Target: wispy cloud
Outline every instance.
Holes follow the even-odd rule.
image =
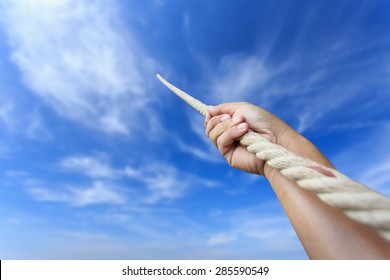
[[[71,0],[57,1],[35,0],[9,0],[2,3],[2,25],[9,39],[12,54],[12,60],[20,69],[24,82],[32,92],[39,96],[62,116],[107,132],[120,133],[128,133],[130,127],[136,126],[135,119],[141,108],[151,100],[145,95],[149,86],[147,76],[153,78],[150,72],[156,63],[142,49],[131,35],[131,31],[120,22],[115,6],[109,1],[79,1]]]
[[[236,233],[232,232],[220,232],[222,233],[218,233],[214,234],[209,238],[207,243],[210,245],[217,245],[230,243],[235,241],[238,237]]]
[[[32,111],[32,113],[28,116],[29,120],[27,124],[26,135],[31,139],[43,141],[41,140],[48,140],[52,138],[52,136],[49,130],[46,126],[42,116],[38,109]]]
[[[7,131],[4,137],[9,136],[23,136],[33,140],[45,141],[51,139],[52,137],[50,130],[46,126],[45,121],[41,111],[41,104],[33,104],[31,103],[26,106],[27,102],[26,97],[18,88],[17,83],[13,80],[9,78],[12,74],[8,67],[0,61],[0,71],[5,74],[0,76],[0,124],[3,129]],[[0,32],[1,30],[1,19],[0,21]]]
[[[219,154],[216,153],[217,149],[218,148],[209,145],[201,147],[198,147],[198,145],[190,145],[184,142],[185,141],[178,140],[177,142],[176,140],[177,147],[181,150],[192,155],[197,158],[205,161],[219,163],[223,163],[224,161],[223,157]]]
[[[91,187],[69,187],[62,191],[54,190],[46,188],[40,188],[34,187],[29,189],[29,191],[37,200],[55,202],[59,202],[68,204],[72,206],[82,207],[91,205],[102,204],[121,204],[125,202],[123,195],[121,195],[119,191],[116,191],[114,186],[98,181],[95,181]]]
[[[329,125],[336,125],[335,116],[338,116],[337,120],[371,122],[379,111],[383,113],[389,111],[388,99],[390,87],[388,76],[390,70],[384,61],[389,60],[385,51],[389,46],[387,35],[364,24],[366,15],[363,11],[370,5],[366,3],[360,3],[353,12],[354,16],[335,33],[318,35],[311,27],[317,23],[318,17],[322,12],[322,4],[311,4],[304,8],[306,15],[297,24],[299,28],[295,31],[293,26],[289,26],[291,19],[281,13],[276,15],[281,17],[279,31],[271,33],[274,39],[267,37],[267,41],[262,41],[259,47],[250,53],[237,51],[223,54],[214,66],[205,65],[201,59],[199,63],[203,68],[207,82],[202,91],[210,93],[206,98],[215,103],[242,101],[249,101],[267,109],[287,119],[298,131],[303,132],[320,127],[325,123]],[[300,32],[292,41],[286,39],[286,30]],[[315,48],[311,48],[307,45],[317,43],[317,40],[322,42]],[[337,17],[346,11],[340,7]],[[283,42],[289,46],[282,46]],[[199,56],[194,55],[194,60]]]
[[[65,158],[59,163],[60,168],[68,171],[82,174],[92,178],[104,178],[113,182],[125,179],[131,179],[140,183],[147,191],[142,202],[149,203],[156,203],[165,200],[172,200],[177,199],[185,195],[191,187],[196,186],[213,187],[219,184],[211,180],[201,178],[184,172],[180,172],[177,167],[169,163],[161,161],[155,161],[147,165],[141,166],[142,167],[129,165],[115,168],[109,162],[104,155],[95,157],[89,156],[73,156]]]
[[[211,81],[211,88],[210,92],[212,92],[214,101],[220,103],[225,102],[244,101],[250,99],[250,97],[257,93],[265,85],[271,74],[269,69],[265,66],[264,62],[261,58],[254,56],[247,56],[240,54],[233,54],[222,57],[216,74]]]
[[[96,157],[86,156],[71,156],[65,158],[59,162],[59,166],[65,170],[69,171],[73,171],[84,174],[90,177],[97,178],[111,178],[117,176],[115,175],[120,175],[121,171],[112,168],[104,157],[99,157],[101,158]]]
[[[371,135],[357,142],[348,143],[349,145],[338,154],[333,157],[333,160],[335,164],[341,171],[346,173],[353,179],[358,181],[390,197],[390,175],[389,171],[390,167],[390,151],[388,148],[388,144],[390,140],[390,126],[386,124],[379,124],[371,129],[372,134],[367,130],[364,135]],[[376,133],[381,133],[379,138]]]
[[[361,174],[359,180],[363,182],[369,186],[371,186],[381,192],[390,197],[390,176],[389,172],[390,168],[390,154],[386,154],[381,161],[376,162],[372,162],[369,167],[366,168]]]
[[[177,147],[184,152],[188,153],[195,157],[204,161],[215,163],[224,163],[225,161],[223,157],[220,154],[218,150],[212,143],[209,138],[205,134],[205,129],[203,123],[204,117],[200,115],[196,112],[191,110],[191,117],[189,117],[189,123],[190,127],[194,133],[197,137],[189,139],[193,145],[186,142],[182,139],[178,137],[173,137],[173,141],[176,143]]]
[[[278,255],[278,251],[288,258],[293,255],[303,257],[305,254],[301,245],[293,229],[286,216],[282,211],[280,206],[275,202],[267,202],[267,203],[238,210],[234,210],[228,213],[222,212],[213,218],[223,224],[224,230],[210,234],[208,241],[209,246],[224,246],[228,248],[236,246],[242,242],[251,241],[258,250],[257,254],[261,258],[262,255]]]
[[[3,102],[0,98],[0,122],[4,125],[8,127],[12,127],[14,123],[13,119],[11,115],[13,108],[13,104],[10,102]],[[1,95],[0,97],[1,99]]]
[[[259,53],[251,55],[235,54],[224,56],[219,63],[218,70],[211,75],[207,91],[212,93],[211,98],[213,102],[217,103],[239,101],[247,101],[257,104],[279,114],[285,115],[295,123],[298,131],[302,132],[310,128],[316,127],[316,123],[324,122],[329,117],[333,118],[334,114],[340,114],[340,118],[358,114],[357,108],[350,108],[350,104],[355,102],[356,98],[363,99],[376,86],[382,85],[389,86],[385,79],[385,70],[382,66],[377,64],[375,58],[368,59],[359,65],[345,63],[340,65],[333,62],[331,58],[339,52],[347,52],[347,47],[340,50],[320,50],[317,55],[323,59],[322,64],[316,63],[310,66],[305,64],[304,51],[294,53],[293,57],[279,65],[266,65],[266,58]],[[361,76],[364,71],[368,76],[373,75],[377,76],[376,81],[368,80]],[[383,111],[388,106],[378,101],[374,101],[379,110]],[[339,79],[334,73],[347,76],[343,79]],[[367,112],[366,121],[374,114]],[[343,110],[344,106],[349,106],[349,111]],[[285,108],[289,109],[281,111],[281,107]],[[289,116],[287,113],[295,114]],[[328,60],[324,60],[326,56]]]
[[[138,172],[129,174],[132,177],[143,182],[150,192],[149,196],[146,198],[146,202],[151,203],[155,203],[163,199],[175,199],[180,197],[184,195],[188,188],[191,186],[189,178],[186,175],[182,176],[178,171],[176,167],[170,165],[154,163],[150,165],[139,170]]]

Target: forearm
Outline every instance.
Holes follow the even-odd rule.
[[[285,177],[277,170],[265,165],[264,172],[295,230],[310,258],[315,259],[390,259],[390,244],[386,241],[377,235],[375,231],[350,219],[343,214],[341,210],[331,207],[323,202],[312,192],[302,189],[293,181]],[[290,143],[289,149],[303,157],[313,160],[331,168],[331,163],[322,155],[314,145],[303,137],[297,134],[291,135],[286,139],[294,139]],[[304,145],[304,149],[299,148],[300,145]]]

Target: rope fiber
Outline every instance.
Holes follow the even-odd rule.
[[[316,162],[300,157],[281,146],[273,143],[250,129],[248,132],[238,139],[241,145],[246,146],[249,152],[253,153],[260,159],[267,162],[268,165],[281,171],[282,174],[288,178],[295,181],[301,188],[314,192],[322,201],[331,206],[342,210],[349,218],[374,229],[377,233],[390,243],[390,199],[364,185],[353,180],[336,170],[322,165]],[[194,98],[173,85],[157,74],[157,78],[167,87],[179,97],[203,115],[206,116],[207,110],[207,105]],[[326,172],[319,172],[316,170],[326,170]]]

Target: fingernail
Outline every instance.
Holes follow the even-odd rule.
[[[246,123],[242,123],[238,125],[237,128],[239,131],[242,131],[246,129],[247,128],[247,124]]]
[[[222,122],[226,120],[231,116],[228,115],[224,115],[220,117],[220,121]]]

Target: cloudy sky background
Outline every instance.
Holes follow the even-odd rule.
[[[217,151],[204,135],[202,118],[159,83],[154,74],[159,73],[173,83],[208,104],[232,101],[248,101],[263,107],[279,116],[317,145],[343,173],[390,196],[390,52],[390,2],[385,0],[255,1],[171,1],[167,0],[133,1],[103,0],[0,0],[0,259],[303,259],[307,257],[266,179],[229,168]]]

